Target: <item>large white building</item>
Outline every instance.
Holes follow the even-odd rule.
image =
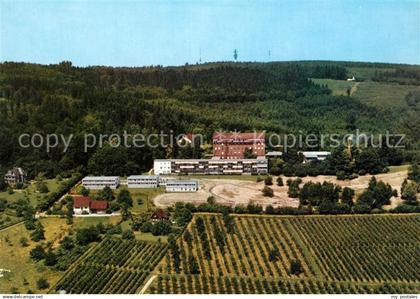
[[[159,175],[150,176],[152,175],[132,175],[134,176],[129,176],[127,179],[127,184],[128,188],[157,188],[159,185],[159,180],[160,182]]]
[[[168,180],[166,184],[166,192],[196,192],[198,189],[198,182],[195,180]]]
[[[120,178],[117,176],[88,176],[82,179],[82,184],[85,188],[90,189],[102,189],[107,186],[111,188],[112,189],[117,189],[120,184]]]
[[[266,174],[268,171],[268,161],[264,158],[258,158],[256,159],[170,159],[168,160],[158,159],[154,161],[154,171],[155,175],[166,174],[206,174],[210,175],[213,174],[217,175],[224,174]]]

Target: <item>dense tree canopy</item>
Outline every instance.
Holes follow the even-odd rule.
[[[84,134],[100,135],[122,134],[157,134],[163,131],[167,133],[202,133],[209,142],[214,131],[221,129],[244,131],[258,129],[281,134],[288,133],[347,133],[350,119],[353,127],[370,132],[377,132],[397,126],[392,114],[364,104],[350,97],[332,96],[327,87],[315,85],[309,77],[343,79],[347,76],[345,64],[318,63],[212,64],[199,66],[126,68],[94,67],[81,68],[72,66],[71,61],[53,65],[42,65],[8,62],[0,64],[0,136],[2,140],[0,144],[0,179],[6,169],[15,165],[25,167],[31,179],[42,172],[48,179],[60,174],[65,178],[73,170],[81,166],[84,172],[92,174],[128,175],[149,170],[152,165],[153,158],[183,157],[191,152],[193,157],[201,157],[202,151],[198,148],[192,151],[181,149],[175,145],[170,147],[114,147],[115,139],[104,138],[102,144],[84,149]],[[19,147],[18,138],[22,133],[33,134],[61,134],[65,137],[73,136],[67,148],[63,142],[49,151],[42,147]],[[359,162],[367,167],[366,172],[378,172],[377,165],[371,163],[375,156],[361,153]],[[399,71],[392,75],[414,78],[410,71]],[[287,171],[298,157],[291,157],[284,167]],[[132,137],[127,138],[130,145]]]

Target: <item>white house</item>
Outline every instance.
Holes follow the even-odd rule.
[[[127,184],[128,188],[157,188],[159,184],[159,175],[153,175],[155,176],[147,175],[132,175],[134,176],[129,176],[127,179]]]
[[[83,177],[82,183],[85,188],[90,189],[102,189],[107,186],[111,188],[112,189],[117,189],[120,184],[120,178],[117,176],[88,176],[84,178]]]
[[[196,192],[198,189],[198,182],[195,180],[168,180],[166,184],[166,192]]]

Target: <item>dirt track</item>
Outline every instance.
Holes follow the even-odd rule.
[[[210,179],[212,178],[199,179],[199,191],[192,193],[167,193],[159,195],[154,198],[154,204],[159,207],[167,207],[172,205],[177,202],[190,202],[197,205],[206,202],[209,196],[213,196],[218,203],[231,206],[242,205],[246,205],[250,203],[258,204],[264,207],[268,205],[275,207],[282,207],[286,206],[295,207],[299,206],[299,200],[295,199],[289,198],[287,194],[288,186],[278,187],[276,184],[276,176],[272,179],[274,184],[272,187],[275,195],[271,198],[262,196],[261,190],[264,188],[264,182],[256,182],[252,181],[229,179]],[[334,176],[323,176],[301,178],[303,183],[311,181],[316,182],[321,182],[328,181],[339,185],[343,187],[346,186],[353,188],[357,194],[367,187],[371,175],[363,176],[353,180],[340,181]],[[407,176],[407,171],[400,171],[398,172],[376,175],[377,180],[383,180],[399,191],[403,181]],[[399,197],[392,200],[392,206],[395,206],[400,201]],[[285,184],[288,178],[282,177]]]

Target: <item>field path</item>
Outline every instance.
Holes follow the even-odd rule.
[[[146,283],[139,293],[140,294],[144,294],[147,290],[148,288],[157,276],[158,275],[152,275]]]

